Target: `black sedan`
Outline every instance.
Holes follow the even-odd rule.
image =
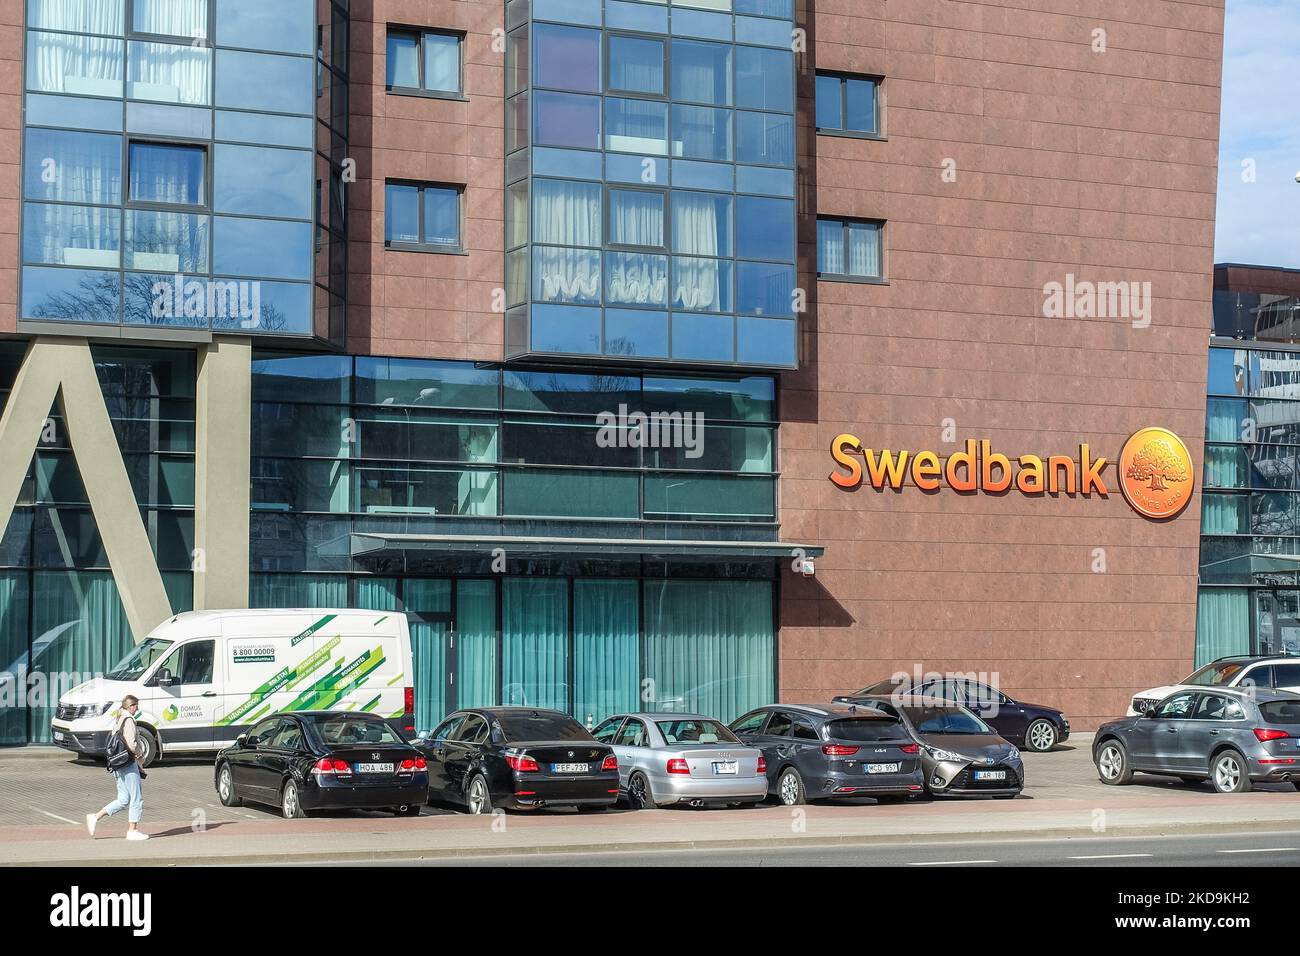
[[[570,805],[580,810],[605,810],[617,801],[619,790],[618,760],[610,746],[597,742],[580,723],[560,711],[523,708],[493,707],[454,712],[432,732],[413,741],[427,759],[429,771],[429,798],[463,805],[473,814],[491,813],[495,809],[535,809]]]
[[[247,802],[279,807],[285,818],[304,818],[313,810],[350,808],[388,810],[400,816],[417,816],[427,799],[428,775],[424,755],[405,741],[393,725],[377,715],[344,711],[300,711],[273,715],[262,720],[216,756],[215,783],[222,804],[230,808]]]
[[[928,675],[918,682],[909,678],[884,680],[848,695],[837,696],[833,700],[844,703],[867,703],[873,698],[914,696],[954,702],[966,707],[981,718],[1001,737],[1034,752],[1047,752],[1070,736],[1070,724],[1064,713],[1058,709],[1016,700],[987,684],[967,678]]]

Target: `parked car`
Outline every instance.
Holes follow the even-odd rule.
[[[317,809],[388,809],[400,816],[417,816],[427,799],[428,783],[425,757],[405,740],[396,726],[378,715],[346,711],[294,711],[264,718],[216,756],[214,782],[223,806],[232,807],[247,802],[279,807],[285,818],[304,818]]]
[[[1178,691],[1200,687],[1220,687],[1227,688],[1250,687],[1300,692],[1300,658],[1283,656],[1275,657],[1230,656],[1221,658],[1203,666],[1176,684],[1147,689],[1134,694],[1126,716],[1136,716],[1149,710]]]
[[[1103,783],[1117,786],[1131,783],[1135,772],[1175,776],[1192,785],[1209,779],[1219,793],[1248,792],[1254,783],[1290,782],[1300,790],[1300,695],[1285,691],[1214,687],[1180,690],[1139,716],[1130,716],[1104,724],[1097,730],[1093,746],[1094,764]]]
[[[805,705],[781,704],[757,708],[734,721],[729,728],[742,742],[760,750],[765,760],[769,785],[782,804],[789,806],[825,799],[870,796],[881,802],[897,801],[924,792],[919,747],[899,720],[875,709],[848,704]]]
[[[457,711],[449,716],[431,733],[417,737],[413,743],[428,760],[428,798],[461,804],[474,814],[491,813],[494,808],[513,809],[572,806],[582,810],[604,810],[616,803],[619,793],[619,762],[610,746],[599,742],[575,719],[560,711],[528,708],[490,707]]]
[[[920,745],[926,792],[932,796],[990,796],[1000,799],[1014,798],[1023,790],[1024,768],[1019,750],[969,709],[955,702],[937,700],[932,697],[889,696],[865,699],[866,703],[902,720],[912,736]]]
[[[602,722],[592,733],[596,740],[610,745],[618,759],[621,796],[632,809],[685,804],[696,807],[760,803],[769,794],[765,760],[760,750],[744,745],[725,725],[714,719],[699,715],[672,713],[617,714]]]
[[[884,680],[864,688],[853,694],[834,697],[835,702],[857,702],[870,697],[917,696],[950,701],[963,705],[976,714],[1001,737],[1035,752],[1046,752],[1068,739],[1070,732],[1069,721],[1061,710],[1043,705],[1016,700],[987,684],[976,681],[949,677],[937,677],[920,682]]]

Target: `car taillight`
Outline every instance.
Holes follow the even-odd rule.
[[[686,760],[682,758],[673,758],[668,761],[666,771],[671,774],[690,774],[689,766]]]
[[[414,720],[415,706],[414,686],[406,686],[404,690],[403,727],[403,732],[412,735],[415,733],[415,724]]]
[[[407,758],[402,761],[400,765],[400,771],[404,773],[410,773],[416,771],[427,771],[427,763],[424,757],[418,757],[416,758]]]
[[[602,772],[609,771],[618,771],[618,764],[617,755],[611,754],[604,758],[601,768]]]
[[[539,772],[539,766],[536,760],[532,756],[514,755],[507,755],[506,760],[509,767],[513,770],[519,772]]]
[[[329,758],[320,758],[313,768],[313,773],[324,774],[350,775],[352,770],[346,761]]]
[[[823,745],[822,752],[828,756],[850,756],[857,753],[859,748],[854,746],[838,745]]]
[[[1287,738],[1289,736],[1287,732],[1278,729],[1262,728],[1256,728],[1252,731],[1260,742],[1266,742],[1272,740]]]
[[[760,756],[757,762],[757,774],[765,774],[767,770],[767,765],[764,757]]]
[[[900,747],[901,751],[905,754],[911,755],[915,755],[919,753],[919,744],[913,743],[911,744],[907,744]]]

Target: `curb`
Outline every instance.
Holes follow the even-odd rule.
[[[1300,835],[1300,829],[1285,830],[1285,821],[1271,820],[1236,823],[1210,822],[1109,827],[1104,834],[1083,833],[1079,827],[966,832],[863,835],[832,837],[795,837],[779,840],[737,839],[629,842],[576,845],[404,849],[389,851],[365,850],[209,855],[192,855],[179,859],[130,859],[131,866],[153,867],[275,865],[335,863],[340,864],[453,860],[467,858],[564,855],[756,848],[774,849],[951,843],[992,843],[1019,840],[1084,840],[1101,837],[1186,836],[1256,832]],[[127,859],[69,859],[42,861],[0,861],[0,867],[113,867],[122,865]]]

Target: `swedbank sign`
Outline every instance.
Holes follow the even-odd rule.
[[[1028,496],[1055,495],[1109,496],[1111,492],[1103,473],[1110,461],[1105,456],[1095,456],[1089,443],[1079,443],[1077,455],[1019,455],[1014,458],[993,449],[990,440],[967,440],[962,449],[943,459],[934,451],[913,452],[866,448],[858,437],[848,433],[837,435],[831,445],[831,455],[842,471],[832,472],[829,479],[840,488],[853,491],[865,482],[877,490],[899,490],[909,482],[924,492],[937,492],[945,487],[959,493],[1005,494],[1014,491]],[[1115,471],[1124,497],[1137,513],[1154,520],[1176,517],[1190,501],[1194,485],[1194,465],[1185,444],[1169,429],[1152,427],[1139,430],[1123,445]]]

